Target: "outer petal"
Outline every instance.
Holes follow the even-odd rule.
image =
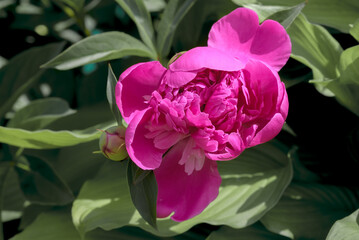
[[[201,170],[195,171],[190,175],[185,172],[184,165],[179,164],[183,151],[188,139],[185,139],[178,143],[166,154],[160,167],[154,170],[158,186],[157,211],[157,217],[166,217],[173,212],[175,213],[171,218],[176,221],[183,221],[193,217],[200,213],[217,197],[221,180],[220,176],[217,169],[217,162],[206,159],[204,164]]]
[[[245,63],[240,60],[235,58],[231,55],[217,49],[208,47],[199,47],[191,49],[182,55],[168,67],[172,72],[171,77],[168,72],[167,83],[172,87],[179,87],[184,85],[190,81],[196,76],[196,72],[206,69],[211,69],[225,71],[238,71],[244,67]],[[178,74],[182,74],[179,77]]]
[[[162,156],[166,150],[164,149],[159,149],[155,147],[153,139],[146,138],[145,136],[150,131],[145,127],[152,113],[152,109],[147,109],[145,110],[136,112],[133,116],[126,131],[125,139],[126,145],[127,150],[130,157],[140,168],[145,169],[154,169],[160,166],[162,160]]]
[[[233,55],[237,58],[246,61],[250,59],[256,59],[261,61],[272,67],[274,70],[279,71],[287,61],[290,56],[291,48],[291,44],[290,39],[284,28],[277,22],[270,20],[265,20],[259,27],[258,17],[256,13],[252,10],[244,8],[238,8],[222,18],[213,25],[209,34],[208,45],[210,47],[216,48]]]
[[[151,95],[152,92],[157,89],[161,81],[162,77],[166,70],[157,60],[152,62],[140,63],[132,66],[122,73],[116,87],[116,102],[120,110],[123,117],[127,123],[130,123],[136,111],[140,111],[147,108],[146,97]]]
[[[280,132],[282,128],[288,113],[288,109],[289,105],[286,90],[284,84],[280,80],[278,73],[267,68],[263,63],[250,61],[245,68],[251,75],[251,80],[255,81],[259,81],[261,90],[265,94],[269,91],[275,91],[277,96],[274,103],[275,104],[275,108],[272,116],[264,126],[257,126],[259,127],[258,131],[250,142],[249,147],[251,147],[268,141],[272,139]]]

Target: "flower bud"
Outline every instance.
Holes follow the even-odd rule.
[[[104,131],[100,137],[99,144],[99,146],[101,150],[105,157],[111,160],[118,161],[124,160],[128,155],[125,144],[125,133],[126,129],[124,127],[120,126],[114,126]]]

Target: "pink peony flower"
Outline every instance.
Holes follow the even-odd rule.
[[[221,179],[217,169],[217,161],[231,160],[239,156],[245,149],[265,142],[275,137],[280,131],[288,113],[288,101],[285,88],[277,73],[289,58],[291,50],[290,40],[284,28],[277,22],[270,20],[264,21],[260,26],[256,13],[250,9],[238,8],[214,24],[209,34],[208,46],[191,49],[178,58],[166,69],[157,61],[136,64],[121,74],[116,90],[117,104],[125,120],[129,125],[126,132],[126,146],[130,157],[141,169],[153,169],[158,183],[157,217],[166,217],[174,212],[171,218],[176,221],[183,221],[198,215],[217,197]]]

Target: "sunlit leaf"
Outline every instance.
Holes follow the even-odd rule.
[[[152,51],[140,41],[133,37],[125,33],[119,32],[107,32],[88,37],[76,43],[54,58],[41,66],[45,68],[55,68],[61,70],[65,70],[75,68],[86,64],[111,60],[121,58],[125,56],[137,56],[155,58]]]
[[[279,22],[283,27],[287,29],[299,15],[306,4],[305,2],[304,2],[297,5],[287,9],[280,11],[276,12],[268,17],[270,19],[272,19]]]
[[[358,209],[350,215],[340,220],[336,221],[330,230],[330,231],[326,239],[327,240],[354,240],[359,239],[359,219],[358,215],[359,213],[359,209]]]
[[[46,160],[31,156],[27,156],[26,159],[29,165],[25,167],[27,168],[17,166],[16,168],[20,181],[21,188],[27,200],[33,203],[48,205],[64,205],[70,203],[74,197],[71,191],[67,185],[59,177],[55,171],[51,166]],[[25,164],[21,162],[22,166]]]
[[[176,235],[186,231],[195,225],[204,222],[216,225],[226,225],[236,228],[246,227],[259,219],[276,204],[284,190],[291,180],[292,174],[291,166],[285,153],[280,150],[276,145],[266,144],[245,151],[238,159],[219,163],[219,170],[222,177],[222,184],[220,188],[219,195],[201,214],[187,221],[181,222],[175,222],[168,218],[164,219],[157,219],[158,230],[155,230],[144,221],[133,205],[127,186],[125,164],[108,162],[94,179],[86,182],[83,186],[77,198],[74,202],[72,210],[73,220],[79,231],[83,234],[98,227],[108,230],[128,225],[138,226],[156,235],[167,236]]]
[[[59,98],[46,98],[33,101],[30,104],[16,112],[15,116],[11,119],[7,125],[7,127],[18,128],[29,130],[36,130],[41,129],[60,118],[61,118],[72,114],[76,112],[70,108],[67,102]]]
[[[153,57],[156,52],[154,45],[155,41],[154,31],[152,23],[151,17],[144,4],[142,0],[115,0],[129,16],[135,23],[136,25],[142,40],[152,51],[152,55]],[[156,57],[152,58],[156,59]]]
[[[350,33],[359,43],[359,20],[357,20],[352,26],[350,29]]]
[[[143,0],[143,2],[146,8],[149,12],[158,12],[164,9],[166,5],[166,4],[165,0]]]
[[[24,130],[16,128],[9,128],[0,126],[0,142],[15,146],[26,148],[37,149],[47,149],[56,148],[75,145],[77,144],[87,142],[99,138],[101,133],[96,129],[100,129],[108,127],[113,124],[106,123],[108,124],[102,124],[82,130],[74,131],[65,131],[67,130],[59,131],[46,130],[30,131]]]
[[[277,205],[264,216],[261,221],[269,230],[288,237],[292,239],[310,239],[319,240],[324,239],[333,223],[337,220],[349,214],[359,206],[359,202],[354,193],[346,188],[327,185],[322,185],[314,183],[299,183],[290,185]]]
[[[197,0],[188,0],[184,1],[175,0],[171,0],[167,5],[158,26],[157,50],[161,58],[166,58],[170,50],[175,32],[179,24],[196,1]]]
[[[241,229],[235,229],[228,227],[224,226],[222,227],[218,230],[211,233],[206,240],[235,240],[233,239],[243,240],[288,240],[289,238],[273,233],[264,228],[262,225],[257,223],[251,226]]]

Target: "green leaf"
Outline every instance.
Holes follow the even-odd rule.
[[[116,1],[123,9],[135,23],[139,32],[141,38],[146,45],[151,49],[152,53],[152,57],[153,59],[157,59],[156,54],[156,50],[154,46],[155,40],[154,30],[153,27],[151,17],[144,4],[142,0],[116,0]]]
[[[1,213],[1,217],[3,222],[10,221],[18,218],[21,217],[24,206],[24,201],[25,201],[20,185],[18,177],[13,167],[12,166],[9,170],[7,177],[4,184],[3,195],[3,208]]]
[[[146,8],[149,12],[158,12],[164,9],[166,5],[166,4],[165,0],[143,0],[143,2]]]
[[[154,54],[142,42],[131,36],[125,33],[119,32],[107,32],[88,37],[76,43],[54,58],[40,67],[47,68],[55,68],[61,70],[66,70],[87,64],[121,58],[127,56],[137,56],[155,58]]]
[[[9,162],[0,162],[0,211],[2,214],[3,208],[2,210],[4,190],[5,182],[6,179],[10,168],[10,166]],[[0,240],[2,240],[4,239],[3,232],[2,215],[1,213],[0,218],[1,218],[0,225]]]
[[[351,213],[353,210],[358,208],[359,204],[358,200],[353,192],[345,188],[328,185],[322,185],[314,183],[297,183],[291,185],[285,192],[282,198],[277,205],[264,216],[260,221],[271,231],[293,239],[307,239],[320,240],[324,239],[333,223],[337,220]]]
[[[73,225],[71,219],[70,214],[65,211],[52,211],[40,214],[32,224],[30,225],[22,232],[13,237],[12,240],[26,240],[30,239],[43,240],[82,240]]]
[[[64,4],[72,9],[77,12],[81,12],[83,8],[85,1],[86,0],[56,0],[56,1],[61,3]]]
[[[340,54],[342,53],[342,49],[338,42],[331,36],[327,30],[320,26],[309,23],[304,15],[300,14],[287,30],[292,42],[292,57],[310,68],[322,78],[334,79],[339,76],[339,71],[338,67]]]
[[[70,108],[67,102],[59,98],[47,98],[43,99],[39,99],[31,102],[30,104],[16,112],[15,116],[11,119],[7,125],[7,127],[16,128],[20,128],[28,130],[35,130],[42,129],[51,123],[55,121],[60,118],[70,115],[76,112]]]
[[[111,124],[100,124],[83,130],[75,131],[56,131],[48,130],[30,131],[14,128],[9,128],[0,126],[0,142],[19,147],[35,149],[47,149],[56,148],[75,145],[81,143],[87,142],[98,138],[102,134],[96,129],[108,128]]]
[[[224,226],[222,227],[218,230],[211,233],[206,240],[235,240],[233,239],[245,240],[288,240],[288,238],[277,234],[271,233],[260,224],[259,225],[258,223],[251,226],[241,229],[235,229],[228,227]]]
[[[30,156],[26,156],[26,159],[30,165],[24,167],[24,163],[18,163],[16,170],[18,174],[20,181],[21,188],[24,194],[26,199],[32,203],[38,204],[51,205],[64,205],[70,203],[74,198],[73,194],[67,185],[59,177],[55,171],[48,162],[43,159],[38,158]]]
[[[357,20],[351,27],[349,33],[350,31],[350,33],[359,43],[359,20]]]
[[[336,221],[330,230],[330,231],[326,239],[327,240],[354,240],[359,239],[359,218],[358,213],[359,215],[359,209],[358,209],[350,215],[340,220]]]
[[[0,73],[0,102],[2,103],[0,109],[0,117],[2,117],[6,112],[10,110],[12,106],[21,94],[25,93],[34,85],[45,70],[38,67],[42,64],[58,54],[64,46],[64,43],[54,43],[39,47],[35,47],[25,51],[12,58],[5,67],[1,68]]]
[[[169,52],[172,45],[174,35],[178,25],[184,17],[194,4],[197,0],[186,0],[185,2],[177,0],[171,0],[166,7],[158,26],[157,50],[161,59],[166,58]]]
[[[306,4],[305,2],[304,2],[289,8],[282,11],[279,11],[269,16],[268,18],[279,22],[283,27],[287,29],[299,15]]]
[[[110,64],[108,64],[108,71],[107,82],[106,93],[108,102],[110,106],[110,108],[118,124],[118,125],[122,125],[122,119],[121,114],[117,105],[116,101],[115,90],[117,83],[117,79],[114,73]]]
[[[132,201],[134,205],[143,218],[147,222],[156,229],[157,228],[156,219],[156,214],[157,192],[157,183],[153,171],[143,170],[139,168],[136,164],[129,160],[128,164],[127,175],[129,188]]]
[[[95,178],[85,183],[73,205],[72,211],[73,221],[79,232],[83,234],[98,227],[108,230],[128,225],[138,226],[156,235],[170,236],[182,233],[194,226],[204,222],[215,225],[226,225],[236,228],[243,228],[255,222],[277,203],[282,193],[291,180],[292,174],[291,165],[285,153],[279,149],[280,145],[269,143],[246,150],[238,159],[226,162],[217,162],[222,179],[222,182],[217,199],[212,202],[201,214],[187,221],[181,222],[175,222],[168,218],[164,219],[157,219],[158,230],[154,229],[144,221],[134,207],[127,186],[126,175],[126,167],[124,163],[110,162],[106,163]]]
[[[307,5],[303,11],[303,13],[307,16],[309,21],[315,23],[320,24],[334,28],[338,29],[343,32],[348,33],[350,24],[353,24],[359,17],[359,2],[355,0],[334,0],[330,1],[326,0],[312,0],[306,1]],[[235,3],[239,5],[256,4],[271,5],[286,6],[293,6],[297,4],[301,3],[305,0],[285,0],[287,1],[279,0],[231,0]]]
[[[340,66],[339,64],[340,72],[340,77],[330,82],[327,87],[335,94],[337,100],[343,105],[354,113],[359,116],[359,105],[357,104],[359,100],[359,45],[352,47],[345,50],[340,57]]]

